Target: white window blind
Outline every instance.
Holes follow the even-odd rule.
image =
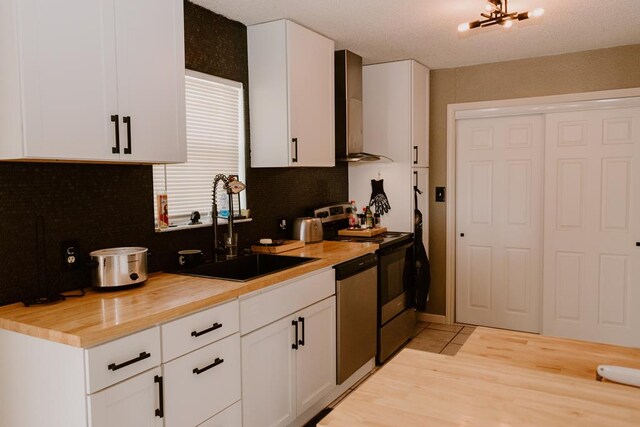
[[[199,211],[203,222],[211,222],[210,214],[212,202],[212,183],[216,174],[239,175],[240,181],[244,182],[244,144],[243,89],[241,83],[187,70],[185,80],[187,162],[182,164],[153,166],[153,182],[155,195],[167,193],[170,224],[178,225],[187,224],[192,211]],[[246,209],[245,192],[240,193],[241,201],[234,195],[234,213],[239,213],[239,202]],[[154,212],[156,212],[156,201],[154,196]],[[221,183],[217,193],[222,192]]]

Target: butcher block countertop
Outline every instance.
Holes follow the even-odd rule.
[[[54,305],[25,307],[20,303],[0,307],[0,328],[77,347],[87,348],[163,323],[260,289],[373,252],[377,249],[377,244],[322,241],[284,253],[282,255],[320,258],[314,261],[245,282],[238,282],[165,273],[153,273],[143,286],[127,290],[108,292],[98,292],[88,288],[85,296],[78,298],[70,298]]]
[[[640,349],[603,345],[486,328],[477,328],[455,357],[409,349],[404,349],[346,398],[317,425],[326,427],[385,426],[592,426],[637,426],[640,419],[640,389],[608,382],[596,382],[595,377],[596,365],[615,363],[631,367],[640,367]]]

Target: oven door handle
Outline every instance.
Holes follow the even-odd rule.
[[[380,255],[384,255],[398,251],[407,249],[412,248],[414,244],[413,240],[409,243],[407,243],[400,246],[391,247],[378,250],[378,254]]]

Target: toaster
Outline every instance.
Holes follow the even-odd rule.
[[[293,225],[293,239],[303,241],[306,243],[313,243],[323,241],[323,230],[321,221],[319,218],[305,217],[299,217],[294,220]]]

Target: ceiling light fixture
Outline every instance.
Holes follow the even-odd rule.
[[[541,17],[544,13],[544,9],[540,8],[525,12],[508,12],[508,0],[487,0],[484,10],[486,10],[480,14],[484,19],[460,24],[458,27],[458,32],[464,32],[474,28],[485,27],[498,24],[506,28],[511,28],[513,21],[517,20],[519,21],[531,18],[536,18]]]

